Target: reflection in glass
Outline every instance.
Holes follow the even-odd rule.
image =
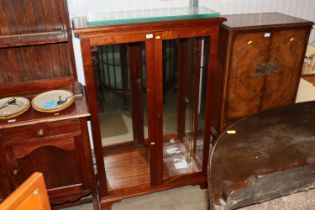
[[[166,167],[164,171],[164,178],[182,174],[187,174],[201,171],[203,150],[204,121],[206,101],[207,73],[206,69],[208,61],[208,55],[209,43],[209,39],[201,37],[198,38],[167,40],[163,42],[163,126],[164,146],[163,150],[164,164]]]
[[[149,175],[148,150],[144,143],[148,135],[147,117],[145,59],[145,43],[129,43],[123,44],[101,46],[92,49],[92,55],[98,99],[100,126],[103,150],[104,150],[104,158],[107,181],[109,190],[141,185],[149,185]]]

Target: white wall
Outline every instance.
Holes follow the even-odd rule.
[[[189,0],[68,0],[68,4],[70,16],[82,16],[91,13],[106,12],[115,11],[136,10],[143,9],[160,8],[183,7],[189,5]]]

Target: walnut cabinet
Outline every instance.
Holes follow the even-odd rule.
[[[309,36],[312,26],[312,22],[277,13],[264,13],[260,14],[252,14],[230,15],[226,16],[227,20],[220,28],[220,42],[219,63],[216,98],[215,118],[213,121],[213,133],[221,133],[225,128],[241,118],[268,109],[278,107],[294,103],[300,78],[305,51]]]

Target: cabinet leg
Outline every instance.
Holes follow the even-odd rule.
[[[93,209],[96,210],[100,210],[100,203],[98,198],[97,193],[92,193],[92,199]]]

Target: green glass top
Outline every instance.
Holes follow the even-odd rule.
[[[187,8],[174,8],[152,9],[142,10],[124,11],[104,13],[90,14],[87,17],[87,22],[88,26],[103,26],[121,24],[139,23],[159,21],[178,20],[193,19],[212,18],[219,17],[219,13],[205,7],[199,7],[191,8],[185,7]]]

